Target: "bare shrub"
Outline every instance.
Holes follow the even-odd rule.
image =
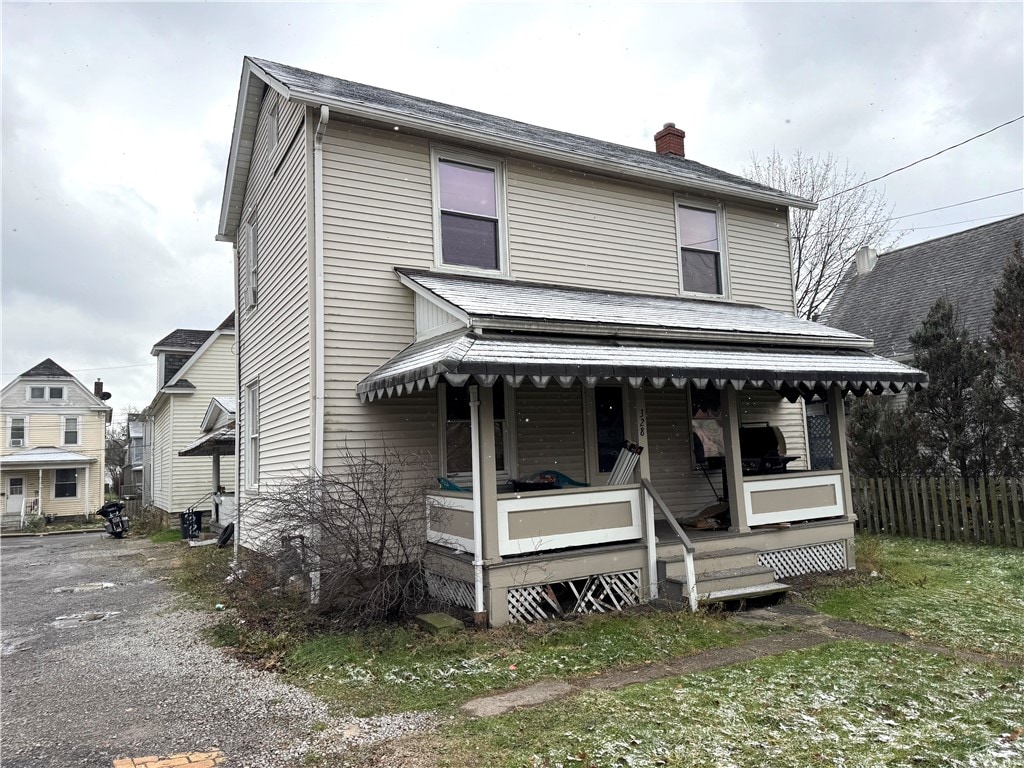
[[[337,470],[282,483],[244,504],[241,542],[249,548],[273,556],[276,574],[269,585],[266,567],[257,569],[263,587],[278,593],[293,592],[302,587],[309,589],[309,610],[328,615],[335,625],[353,626],[395,618],[425,600],[423,565],[426,549],[428,473],[419,457],[386,445],[374,452],[367,449],[345,453]],[[242,574],[241,579],[258,577]]]

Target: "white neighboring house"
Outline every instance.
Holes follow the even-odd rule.
[[[128,442],[126,447],[125,462],[122,473],[122,480],[121,493],[124,498],[134,499],[142,497],[145,483],[144,465],[145,421],[139,416],[128,421]]]
[[[151,352],[158,360],[157,394],[147,408],[145,450],[146,502],[168,515],[174,516],[192,507],[210,514],[214,509],[212,468],[209,462],[179,454],[191,444],[202,430],[203,421],[212,398],[233,398],[237,386],[234,317],[234,312],[214,330],[177,329],[156,343]],[[234,493],[234,458],[226,457],[221,468],[225,492]]]
[[[40,515],[51,517],[90,516],[103,502],[105,470],[105,431],[111,417],[111,408],[104,403],[103,383],[97,380],[92,392],[68,372],[48,358],[11,381],[0,393],[0,408],[4,432],[0,450],[0,480],[2,484],[4,526],[20,527],[29,518]]]
[[[211,457],[211,483],[210,490],[212,494],[213,514],[211,525],[214,530],[220,530],[235,518],[235,501],[234,494],[228,491],[224,481],[225,475],[221,470],[221,457],[235,457],[236,425],[236,397],[219,396],[211,399],[201,424],[201,435],[179,452],[179,456],[188,457]]]

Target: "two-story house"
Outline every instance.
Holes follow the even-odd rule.
[[[209,515],[215,512],[213,469],[209,460],[193,456],[181,456],[180,452],[190,446],[199,434],[211,400],[219,397],[234,398],[237,386],[234,312],[214,330],[176,329],[155,344],[150,352],[157,358],[157,393],[146,410],[145,469],[146,502],[172,518],[192,507]],[[234,457],[226,456],[220,481],[229,495],[234,493]]]
[[[96,381],[92,392],[53,360],[48,358],[9,382],[0,393],[0,410],[4,431],[0,452],[0,479],[4,500],[3,515],[5,525],[22,526],[27,519],[41,515],[52,518],[89,516],[103,504],[105,473],[105,436],[112,409],[104,403],[110,396],[103,392],[103,383]]]
[[[572,611],[603,610],[660,596],[683,600],[741,598],[786,588],[775,579],[813,570],[853,567],[853,518],[844,442],[837,440],[833,468],[808,471],[803,401],[922,385],[923,373],[870,354],[868,339],[795,318],[787,210],[812,203],[685,158],[684,133],[670,124],[657,134],[652,152],[547,129],[256,59],[244,59],[218,235],[235,246],[239,366],[239,478],[243,502],[281,479],[342,468],[347,452],[390,447],[424,456],[444,487],[429,497],[430,585],[433,593],[495,625]],[[682,527],[715,517],[725,522],[716,531]],[[842,408],[837,408],[833,434],[844,435]],[[243,544],[253,543],[243,516],[238,530]]]

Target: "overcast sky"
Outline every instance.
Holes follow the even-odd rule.
[[[687,3],[487,4],[425,2],[410,4],[2,4],[2,347],[3,383],[49,356],[89,384],[102,377],[116,413],[148,404],[155,393],[154,343],[175,328],[215,328],[232,309],[231,246],[214,242],[243,54],[247,54],[395,90],[628,145],[653,148],[653,134],[670,120],[686,131],[687,157],[738,173],[756,152],[833,154],[870,179],[1024,114],[1023,3],[945,4],[701,4]],[[899,217],[1024,187],[1024,131],[1020,121],[879,183]],[[1018,192],[896,221],[907,245],[1022,212],[1022,194]]]

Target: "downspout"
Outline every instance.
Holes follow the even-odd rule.
[[[231,565],[233,569],[237,568],[239,557],[239,544],[242,527],[243,488],[242,483],[240,453],[243,437],[238,416],[242,409],[242,389],[240,360],[241,354],[242,330],[242,314],[239,303],[238,254],[237,243],[233,247],[234,276],[235,322],[235,356],[236,398],[235,402],[236,416],[235,458],[234,477],[235,507],[235,528],[233,540],[233,557]]]
[[[313,356],[315,361],[313,410],[311,428],[313,443],[313,460],[312,473],[314,482],[323,475],[325,388],[324,357],[324,291],[323,140],[330,118],[330,109],[321,104],[319,118],[315,129],[313,147],[314,178],[314,284],[312,313],[314,320]],[[319,532],[314,529],[311,533],[313,540],[312,549],[318,565],[310,572],[310,601],[314,604],[320,603],[321,573],[318,554]]]
[[[482,487],[481,478],[480,443],[480,406],[478,386],[472,384],[469,388],[469,397],[471,421],[471,432],[473,491],[474,569],[475,604],[475,617],[479,623],[481,619],[486,625],[486,616],[484,600],[483,571]]]

